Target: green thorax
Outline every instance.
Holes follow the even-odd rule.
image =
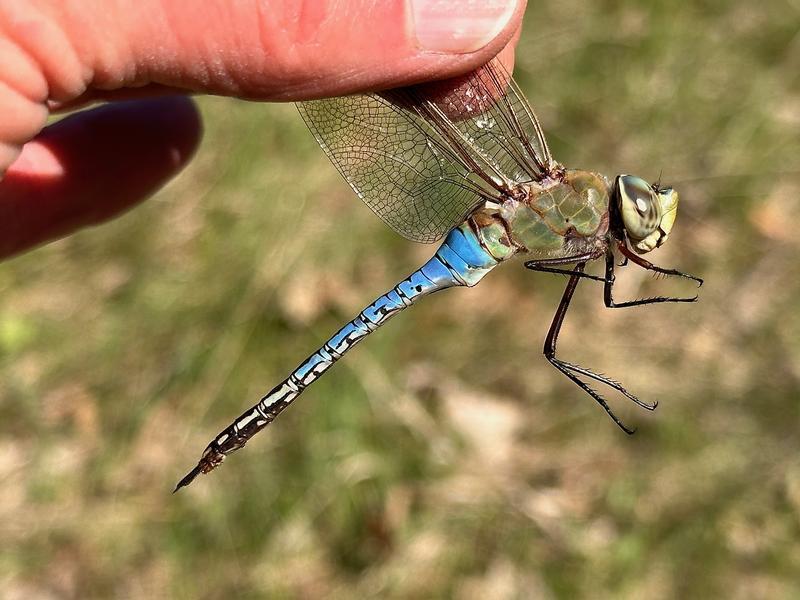
[[[495,211],[480,209],[472,217],[484,245],[496,258],[503,260],[519,252],[525,259],[557,259],[605,250],[609,223],[609,197],[610,185],[602,175],[580,170],[566,170],[557,178],[523,185],[517,198],[510,199]]]

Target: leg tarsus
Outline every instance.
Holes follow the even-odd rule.
[[[565,367],[565,363],[554,357],[548,357],[549,362],[561,372],[592,397],[601,406],[616,425],[628,435],[633,435],[637,428],[630,428],[623,423],[621,419],[615,414],[605,399],[600,394]]]
[[[605,306],[609,308],[622,308],[660,303],[692,303],[698,301],[698,296],[694,296],[687,298],[665,297],[652,297],[639,299],[631,301],[620,302],[618,303],[611,300],[610,303],[606,303]]]
[[[689,298],[667,297],[659,296],[628,301],[620,302],[615,302],[613,298],[613,288],[615,281],[615,276],[614,274],[615,262],[613,254],[610,249],[606,254],[606,265],[604,281],[604,303],[607,308],[622,308],[646,305],[660,303],[689,303],[698,301],[698,295]],[[669,275],[680,275],[695,280],[699,279],[674,270],[662,269],[637,256],[636,258],[630,257],[632,261],[646,269],[659,273]],[[625,246],[620,245],[621,249]]]
[[[641,257],[636,254],[627,247],[624,242],[618,242],[617,246],[620,252],[625,258],[647,270],[653,271],[665,275],[682,277],[695,281],[700,288],[704,283],[703,279],[677,270],[660,267]]]
[[[577,365],[552,357],[552,360],[556,360],[565,368],[573,373],[580,374],[606,385],[622,394],[634,403],[647,410],[652,411],[657,407],[657,403],[651,404],[643,401],[634,395],[627,391],[625,387],[619,382],[603,374],[596,373],[587,368]]]

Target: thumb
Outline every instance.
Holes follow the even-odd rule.
[[[419,81],[457,76],[488,62],[509,42],[521,23],[525,0],[245,0],[205,0],[202,5],[174,0],[39,0],[36,4],[53,5],[50,17],[65,39],[62,50],[75,55],[66,67],[63,53],[38,57],[62,80],[50,87],[74,97],[93,89],[112,90],[158,84],[195,91],[265,100],[293,100],[402,86]],[[71,12],[60,6],[65,3],[77,6]],[[68,71],[80,68],[83,76]]]

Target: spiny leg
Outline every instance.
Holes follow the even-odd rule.
[[[621,393],[640,406],[649,410],[654,410],[657,405],[645,403],[630,393],[619,383],[603,375],[595,373],[588,369],[559,359],[556,355],[558,336],[571,300],[586,263],[582,262],[576,264],[553,319],[545,341],[543,353],[550,363],[598,402],[614,422],[626,433],[631,434],[636,430],[628,428],[614,413],[604,398],[594,389],[578,377],[579,374],[604,384]]]
[[[577,272],[573,269],[563,269],[552,266],[562,264],[584,262],[600,257],[592,253],[557,259],[547,259],[527,261],[524,266],[533,271],[564,275],[597,281],[604,283],[604,301],[607,308],[621,308],[668,302],[688,303],[697,301],[697,296],[689,298],[663,297],[659,296],[617,303],[613,299],[613,286],[615,282],[615,262],[613,252],[610,248],[605,252],[606,265],[604,278],[582,272]],[[639,257],[635,257],[636,264],[657,273],[680,276],[694,280],[702,284],[702,279],[675,270],[658,267]],[[625,266],[628,261],[628,256],[624,254],[619,266]]]
[[[524,263],[525,267],[533,271],[579,277],[596,281],[605,282],[605,278],[589,274],[582,272],[578,272],[574,269],[563,269],[552,266],[557,265],[583,263],[599,258],[600,254],[592,252],[564,258],[546,259],[531,260]]]
[[[664,275],[681,277],[695,281],[700,288],[704,282],[703,279],[677,270],[660,267],[643,258],[628,248],[624,242],[618,242],[617,246],[623,257],[643,268]]]
[[[612,251],[609,247],[606,253],[605,260],[604,295],[605,306],[611,308],[622,308],[659,303],[689,303],[698,301],[698,295],[686,298],[658,296],[622,302],[615,302],[613,298],[613,288],[615,281],[615,259]],[[673,269],[665,269],[657,266],[633,254],[622,244],[618,245],[625,259],[629,259],[636,264],[654,272],[669,275],[673,275],[691,279],[702,285],[703,280]]]

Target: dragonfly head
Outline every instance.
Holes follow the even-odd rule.
[[[617,212],[621,218],[623,228],[635,251],[641,254],[648,252],[662,245],[667,239],[675,221],[679,199],[678,193],[671,188],[651,185],[641,178],[628,175],[619,175],[615,182],[612,202],[616,203]]]

